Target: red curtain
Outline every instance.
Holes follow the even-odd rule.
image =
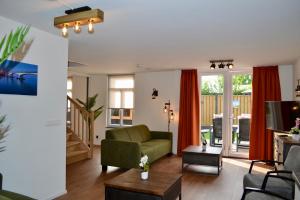
[[[279,76],[278,71],[278,66],[271,66],[269,67],[254,67],[253,72],[253,78],[252,87],[253,91],[252,96],[252,113],[250,137],[250,146],[249,159],[273,160],[273,135],[272,131],[266,129],[265,105],[265,101],[281,101],[281,93]]]
[[[182,70],[181,75],[180,98],[179,117],[178,140],[178,144],[177,153],[180,157],[182,154],[182,150],[190,145],[199,145],[199,127],[200,123],[199,106],[199,96],[198,85],[197,70]]]

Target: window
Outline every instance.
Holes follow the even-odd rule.
[[[132,124],[133,115],[134,101],[134,76],[132,75],[122,75],[118,76],[109,76],[109,107],[107,112],[108,114],[108,126],[131,126]]]

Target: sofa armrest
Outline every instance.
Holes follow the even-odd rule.
[[[101,164],[105,166],[114,166],[128,169],[133,168],[137,168],[139,167],[139,163],[141,156],[141,151],[140,144],[137,142],[124,141],[109,139],[105,139],[101,141]]]
[[[172,141],[173,134],[172,133],[172,132],[155,131],[154,131],[150,131],[151,137],[151,139],[167,139]]]

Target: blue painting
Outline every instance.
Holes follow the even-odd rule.
[[[24,63],[16,61],[6,60],[0,66],[0,94],[6,94],[27,95],[31,95],[36,96],[37,94],[37,82],[38,66],[36,65]]]

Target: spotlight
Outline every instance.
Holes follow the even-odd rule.
[[[210,67],[210,69],[215,69],[216,67],[215,63],[212,63]]]
[[[226,66],[222,63],[221,63],[217,66],[221,69],[222,69]]]
[[[233,68],[233,64],[232,63],[228,63],[227,65],[228,69],[232,69]]]

